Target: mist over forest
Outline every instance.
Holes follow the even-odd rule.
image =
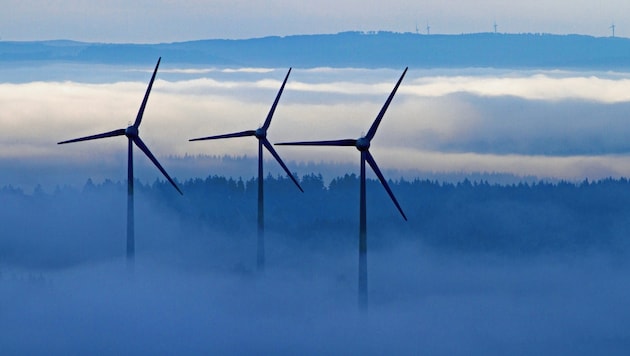
[[[466,180],[453,183],[417,179],[389,181],[410,221],[403,221],[378,181],[368,180],[368,244],[370,311],[364,316],[356,307],[358,179],[354,173],[336,177],[327,184],[319,173],[301,176],[302,194],[287,177],[269,175],[265,180],[267,270],[261,275],[255,268],[256,180],[214,176],[179,182],[185,196],[179,196],[166,181],[136,182],[136,270],[131,275],[124,267],[126,182],[107,180],[95,184],[90,178],[82,187],[60,186],[49,192],[37,187],[31,192],[5,185],[0,191],[0,223],[4,230],[0,242],[0,324],[4,329],[0,342],[9,354],[53,352],[247,353],[264,351],[282,354],[307,353],[415,354],[419,349],[435,354],[557,353],[590,354],[604,350],[609,354],[623,354],[628,346],[627,322],[630,312],[625,305],[630,293],[627,287],[630,183],[627,179],[607,179],[599,181],[500,184]]]
[[[444,252],[519,256],[525,258],[552,253],[605,253],[620,257],[627,254],[629,227],[626,217],[630,214],[630,182],[624,178],[577,182],[545,182],[502,184],[465,180],[453,183],[417,179],[389,181],[410,221],[403,222],[378,181],[368,179],[369,246],[377,250],[402,243],[414,243]],[[125,182],[108,180],[95,184],[90,178],[81,189],[61,185],[47,193],[37,186],[31,194],[7,185],[0,190],[3,203],[2,225],[5,229],[0,256],[7,266],[22,268],[65,268],[101,260],[105,261],[121,257],[122,239],[112,238],[122,234],[127,187]],[[184,197],[175,194],[168,183],[157,180],[148,185],[136,180],[139,234],[146,236],[140,244],[166,243],[173,244],[195,237],[204,240],[213,240],[215,235],[232,236],[245,241],[255,235],[257,184],[255,179],[229,178],[214,175],[180,182]],[[309,251],[354,250],[358,220],[359,179],[355,174],[345,174],[326,183],[321,174],[303,175],[300,181],[305,193],[298,192],[287,177],[269,175],[265,180],[266,230],[275,235],[283,245]],[[56,245],[54,254],[41,246],[49,243]],[[60,245],[68,246],[68,251],[61,251]],[[143,231],[147,228],[158,236]]]

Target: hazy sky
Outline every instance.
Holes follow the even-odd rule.
[[[611,35],[610,24],[616,23],[616,36],[630,36],[630,17],[618,15],[630,13],[630,2],[622,0],[530,0],[526,1],[468,0],[435,1],[419,0],[362,1],[358,0],[322,0],[314,2],[305,2],[285,0],[258,1],[226,0],[195,0],[185,1],[161,0],[111,1],[75,0],[25,1],[5,0],[0,15],[0,39],[7,40],[69,39],[87,41],[116,42],[166,42],[208,38],[243,38],[279,35],[329,33],[352,30],[382,30],[404,32],[414,32],[417,25],[423,33],[429,23],[432,33],[447,33],[451,34],[492,31],[495,20],[501,33],[539,32],[565,34],[574,33],[602,36]]]

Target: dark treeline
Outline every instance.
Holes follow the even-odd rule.
[[[406,223],[398,213],[378,181],[368,179],[368,242],[371,249],[385,248],[404,240],[413,240],[434,248],[456,251],[527,255],[563,251],[571,253],[590,250],[625,251],[630,231],[630,182],[626,179],[610,179],[576,184],[566,182],[501,185],[465,180],[456,184],[417,179],[412,181],[402,180],[390,183],[409,219]],[[120,255],[123,243],[126,196],[126,183],[106,180],[98,185],[89,180],[82,189],[60,187],[49,193],[36,188],[32,195],[8,186],[0,190],[1,211],[0,220],[4,229],[0,257],[5,260],[19,259],[21,263],[50,263],[70,263],[94,257],[103,258]],[[168,182],[156,181],[151,184],[136,183],[137,222],[140,246],[167,240],[175,244],[190,238],[212,239],[212,235],[231,236],[237,239],[255,235],[257,190],[255,179],[246,180],[212,176],[204,179],[191,179],[180,184],[185,196],[176,195]],[[299,192],[288,178],[268,176],[265,181],[265,215],[267,233],[289,244],[309,249],[327,249],[335,247],[351,250],[357,242],[358,218],[358,177],[353,174],[334,179],[326,186],[322,176],[310,174],[300,179],[305,193]],[[56,252],[54,256],[46,256],[47,245]]]

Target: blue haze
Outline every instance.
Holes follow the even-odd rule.
[[[125,182],[86,183],[82,189],[61,187],[49,193],[36,189],[31,195],[7,186],[0,190],[0,222],[3,228],[0,250],[0,344],[6,354],[41,353],[232,353],[318,354],[324,353],[407,354],[426,352],[439,355],[592,353],[624,354],[630,344],[627,276],[629,244],[630,183],[627,179],[577,183],[490,184],[483,182],[440,183],[424,180],[390,182],[410,220],[404,224],[377,181],[368,180],[368,251],[370,278],[370,312],[361,316],[356,307],[358,184],[356,175],[339,176],[326,185],[319,174],[301,177],[304,194],[298,192],[287,178],[270,176],[266,180],[267,242],[268,269],[263,277],[255,273],[255,181],[212,176],[180,182],[185,197],[177,196],[167,182],[136,185],[137,262],[135,275],[126,272],[124,256]]]

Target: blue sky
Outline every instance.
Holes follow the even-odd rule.
[[[530,1],[464,0],[439,1],[415,0],[369,1],[351,0],[347,1],[329,0],[303,2],[284,0],[263,1],[203,0],[180,1],[166,0],[109,1],[77,0],[23,1],[5,0],[0,15],[0,38],[7,40],[67,39],[106,42],[166,42],[208,38],[244,38],[277,35],[332,33],[350,30],[384,30],[402,32],[414,32],[417,24],[423,33],[428,22],[433,33],[448,33],[453,34],[492,31],[495,20],[500,32],[519,33],[523,32],[576,33],[598,36],[610,36],[610,25],[615,22],[617,36],[630,36],[630,17],[618,15],[630,13],[630,2],[621,0],[598,1],[588,0]]]

